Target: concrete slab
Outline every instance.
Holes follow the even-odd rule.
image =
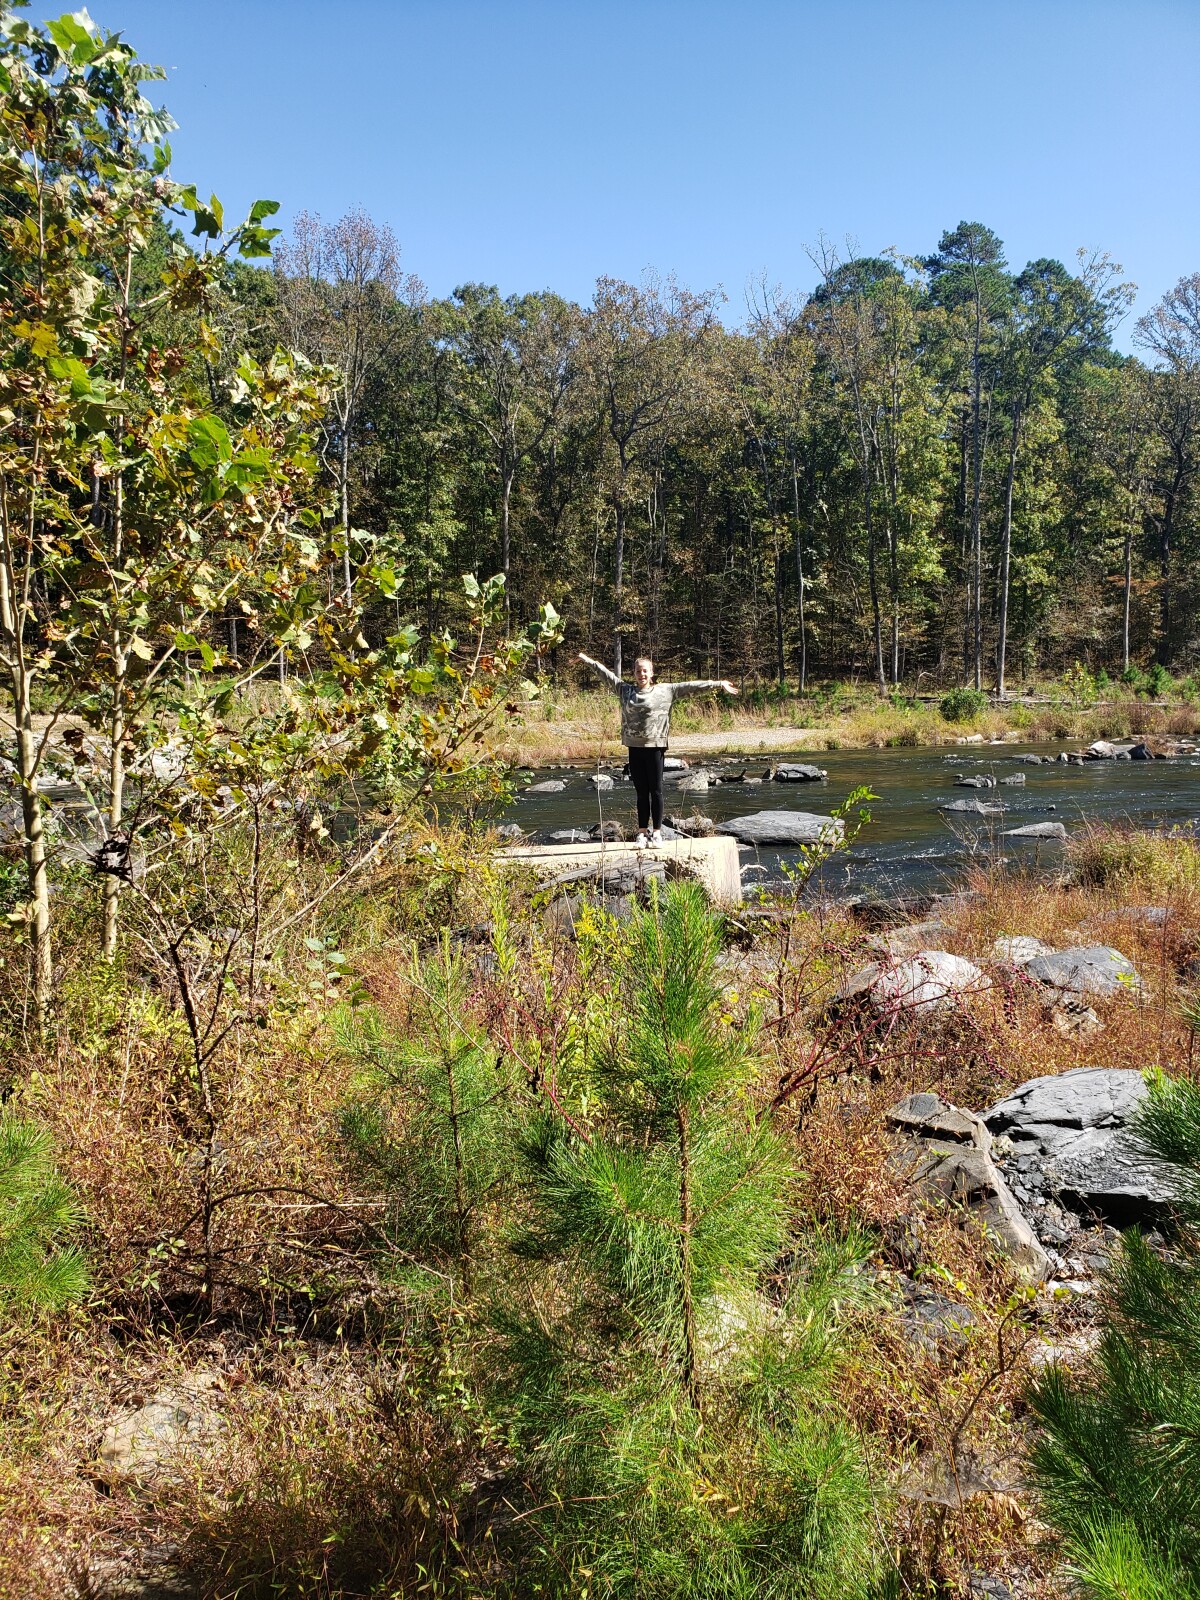
[[[568,871],[576,867],[605,866],[646,858],[681,864],[701,882],[715,906],[729,907],[742,904],[742,892],[738,848],[735,839],[728,837],[696,837],[665,842],[660,846],[639,851],[627,843],[550,846],[523,846],[497,851],[497,859],[530,864],[534,867]]]

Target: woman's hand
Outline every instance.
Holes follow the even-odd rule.
[[[738,689],[730,680],[723,680],[720,685],[721,689],[727,694],[734,696],[740,694]]]

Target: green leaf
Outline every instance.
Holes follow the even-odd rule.
[[[203,669],[206,672],[211,672],[214,666],[216,659],[215,653],[210,645],[206,642],[202,641],[199,646]]]
[[[99,42],[94,36],[94,26],[87,12],[85,10],[72,14],[66,14],[54,21],[46,22],[47,31],[64,56],[75,65],[86,65],[93,59],[99,47]]]
[[[202,469],[210,469],[232,460],[232,446],[228,431],[223,423],[216,417],[205,415],[192,419],[188,427],[189,454],[193,464]]]
[[[249,223],[254,224],[259,223],[267,217],[275,214],[281,209],[278,201],[259,199],[252,205],[249,215]]]

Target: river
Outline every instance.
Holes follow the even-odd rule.
[[[867,785],[880,797],[869,805],[873,817],[852,847],[831,861],[821,875],[830,892],[907,895],[935,892],[958,880],[973,856],[1050,867],[1061,859],[1060,843],[1003,838],[1004,830],[1042,821],[1062,822],[1070,834],[1091,822],[1130,823],[1145,827],[1194,826],[1200,818],[1200,753],[1149,762],[1123,760],[1027,765],[1015,758],[1027,753],[1054,756],[1072,746],[1041,744],[839,751],[691,759],[691,768],[754,777],[787,760],[813,764],[829,771],[825,782],[712,784],[707,794],[682,794],[667,782],[667,815],[699,812],[717,822],[756,811],[790,809],[826,814],[858,786]],[[587,768],[538,771],[530,781],[565,779],[564,793],[517,798],[505,816],[541,840],[557,829],[589,828],[603,819],[633,824],[633,787],[618,777],[615,788],[599,795],[587,781]],[[781,867],[796,851],[742,848],[745,884],[779,877]],[[954,785],[955,774],[1025,775],[1025,786],[978,789]],[[1006,807],[1001,817],[939,813],[938,806],[963,798]]]

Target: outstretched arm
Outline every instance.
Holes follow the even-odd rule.
[[[590,666],[603,676],[613,688],[620,689],[622,680],[610,669],[600,662],[581,652],[576,657],[577,661]]]
[[[683,694],[720,690],[729,695],[737,696],[739,692],[737,688],[731,681],[727,680],[694,680],[670,684],[673,697]]]

